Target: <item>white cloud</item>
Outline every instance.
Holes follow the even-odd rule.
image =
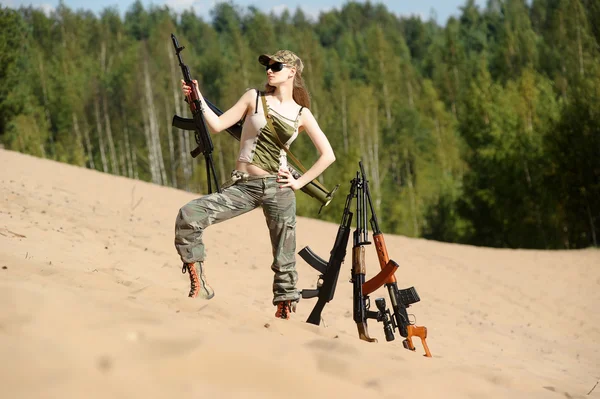
[[[307,18],[313,21],[317,21],[321,13],[326,13],[333,10],[339,8],[337,7],[332,6],[326,7],[312,7],[302,6],[300,7],[305,14]]]
[[[175,10],[180,10],[187,9],[191,7],[196,3],[198,3],[198,1],[194,0],[170,0],[168,3],[169,7]]]
[[[291,13],[291,11],[287,5],[285,4],[279,4],[281,5],[277,5],[271,8],[271,12],[276,15],[279,16],[286,10]]]
[[[30,1],[16,0],[2,0],[0,3],[3,6],[14,9],[17,9],[21,7],[30,7],[41,10],[46,16],[50,16],[51,13],[55,11],[56,5],[52,5],[47,3],[39,3],[34,0]]]
[[[35,7],[41,9],[48,18],[51,14],[51,13],[55,11],[55,6],[45,3],[43,3]]]
[[[192,7],[196,15],[207,21],[211,19],[210,13],[214,8],[216,4],[222,2],[217,0],[195,0]]]
[[[219,3],[225,0],[169,0],[167,4],[169,7],[171,9],[178,13],[180,13],[186,10],[193,10],[194,14],[206,20],[206,19],[210,18],[210,11]]]
[[[272,13],[278,16],[280,16],[284,11],[288,11],[292,16],[295,13],[297,8],[301,9],[309,20],[316,21],[321,13],[329,12],[335,8],[340,8],[334,6],[322,7],[318,5],[307,5],[291,2],[287,2],[292,3],[291,5],[287,4],[281,4],[281,0],[277,1],[273,1],[263,0],[259,9],[263,12],[268,14]],[[269,4],[264,3],[275,3],[275,5],[269,7]],[[242,6],[246,7],[250,4]]]

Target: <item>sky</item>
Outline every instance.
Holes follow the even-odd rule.
[[[408,16],[413,15],[420,16],[424,21],[434,16],[439,24],[444,25],[448,18],[453,15],[458,15],[460,7],[465,4],[467,0],[371,0],[371,3],[383,3],[388,10],[400,16]],[[266,13],[274,12],[278,14],[287,8],[291,13],[299,7],[311,18],[316,18],[321,11],[328,11],[334,8],[340,9],[348,0],[233,0],[233,3],[242,7],[254,6]],[[170,8],[178,12],[192,8],[198,16],[208,21],[210,17],[210,11],[214,5],[223,0],[141,0],[145,7],[168,4]],[[83,9],[90,10],[98,14],[102,10],[108,7],[116,7],[123,16],[135,0],[63,0],[64,4],[74,10]],[[50,11],[58,5],[60,0],[0,0],[2,6],[13,8],[32,5]],[[475,0],[480,7],[485,6],[485,0]]]

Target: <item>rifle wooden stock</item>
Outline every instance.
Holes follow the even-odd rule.
[[[365,321],[357,323],[357,327],[360,339],[369,342],[378,342],[378,340],[369,336],[367,323],[368,322]]]
[[[416,350],[412,341],[412,336],[418,336],[421,340],[422,344],[424,348],[426,357],[432,357],[426,342],[427,330],[425,326],[417,326],[409,324],[408,315],[405,308],[405,304],[401,303],[399,291],[397,287],[397,280],[392,273],[384,283],[388,287],[388,291],[391,299],[397,326],[402,336],[407,337],[403,342],[404,347],[413,351]],[[388,268],[390,263],[394,263],[398,267],[395,261],[389,259],[388,253],[383,234],[379,232],[373,234],[373,239],[378,257],[379,263],[382,270]],[[376,284],[368,285],[365,290],[365,285],[375,279],[375,277],[363,285],[363,292],[373,292],[369,289],[377,289]]]
[[[356,323],[360,339],[369,342],[377,342],[377,339],[371,338],[368,333],[367,318],[367,311],[365,303],[365,298],[362,292],[362,288],[364,281],[366,272],[365,255],[365,249],[363,245],[358,245],[353,247],[352,258],[352,270],[353,292],[353,318]]]
[[[412,337],[415,336],[420,338],[425,351],[425,357],[432,357],[431,353],[426,342],[427,334],[427,328],[423,326],[419,326],[409,325],[408,328],[408,335],[403,343],[404,347],[410,350],[415,351],[414,345],[412,341]]]
[[[384,237],[382,233],[373,233],[373,239],[380,266],[382,269],[386,267],[390,260],[385,242]],[[392,274],[386,282],[387,283],[392,283],[396,282],[396,278]]]

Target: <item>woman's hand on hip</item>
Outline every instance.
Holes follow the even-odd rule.
[[[295,191],[301,188],[302,187],[300,182],[294,178],[289,170],[279,169],[278,174],[277,182],[282,183],[279,187],[282,188],[290,187],[291,189]]]

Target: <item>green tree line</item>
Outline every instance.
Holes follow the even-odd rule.
[[[380,4],[349,2],[312,20],[300,9],[275,15],[231,3],[217,3],[208,22],[196,16],[191,10],[178,13],[165,6],[145,8],[138,0],[121,16],[115,8],[105,8],[100,14],[70,9],[62,3],[49,14],[34,8],[0,8],[0,79],[0,141],[9,149],[114,174],[201,193],[208,191],[204,160],[194,161],[188,153],[196,146],[192,134],[171,127],[172,114],[190,116],[178,85],[181,77],[170,38],[172,32],[187,49],[182,53],[204,95],[223,110],[234,104],[246,88],[263,88],[266,76],[256,57],[283,48],[296,52],[305,62],[304,76],[312,99],[312,110],[331,143],[338,159],[319,179],[328,188],[341,185],[333,202],[318,215],[318,202],[298,192],[298,214],[338,222],[350,184],[361,159],[366,168],[379,221],[384,232],[457,243],[510,248],[580,248],[598,245],[600,224],[600,30],[600,3],[594,0],[489,0],[483,9],[469,0],[441,27],[433,18],[399,17]],[[215,164],[220,181],[224,181],[234,166],[239,143],[226,133],[213,135]],[[308,166],[318,157],[309,138],[302,134],[291,149]]]

